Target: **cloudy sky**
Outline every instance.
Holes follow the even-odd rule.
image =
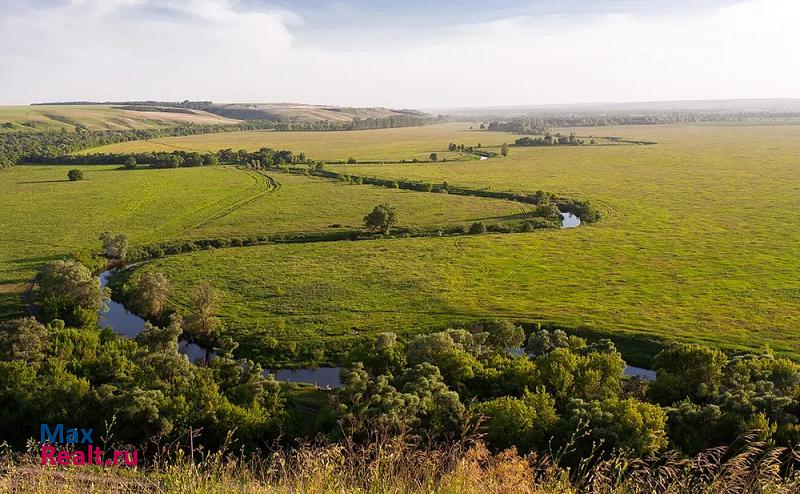
[[[0,0],[0,104],[25,104],[37,101],[74,100],[200,99],[221,102],[298,102],[346,105],[430,108],[568,103],[769,97],[800,97],[800,0],[565,0],[498,0],[494,1],[440,0]]]

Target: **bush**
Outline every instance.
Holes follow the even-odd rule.
[[[135,169],[137,165],[137,162],[135,158],[131,156],[131,157],[126,158],[124,162],[124,168],[130,170]]]
[[[75,169],[71,169],[73,170],[69,170],[67,175],[69,180],[72,181],[79,181],[84,179],[84,174],[81,170]]]
[[[475,222],[470,226],[469,231],[470,234],[485,234],[487,231],[486,225],[482,222]]]

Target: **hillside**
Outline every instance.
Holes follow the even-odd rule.
[[[347,107],[285,103],[213,103],[209,101],[196,102],[127,101],[123,102],[66,102],[35,104],[28,106],[0,106],[0,132],[31,129],[40,130],[72,130],[78,126],[91,130],[117,130],[162,127],[189,123],[206,124],[231,124],[243,120],[264,120],[284,122],[329,122],[346,123],[355,120],[378,119],[392,117],[429,117],[430,115],[420,111],[403,109],[399,110],[382,107]],[[13,126],[8,128],[3,125],[10,122]]]
[[[236,124],[236,120],[216,115],[200,110],[184,110],[180,113],[163,111],[131,110],[119,108],[114,105],[32,105],[30,106],[0,106],[0,132],[28,130],[37,130],[41,131],[65,129],[71,131],[78,127],[94,130],[121,130],[166,127],[190,123],[205,124]],[[10,127],[3,126],[8,123],[12,123]]]
[[[361,119],[374,118],[382,118],[394,116],[428,116],[427,114],[414,110],[398,110],[381,107],[346,107],[285,103],[238,103],[234,104],[213,104],[205,110],[220,116],[245,120],[307,121],[323,121],[344,122],[351,121],[356,117]]]

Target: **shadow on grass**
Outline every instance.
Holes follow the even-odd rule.
[[[70,180],[68,179],[63,179],[59,180],[50,180],[32,181],[28,181],[18,182],[18,184],[38,184],[53,183],[57,183],[70,182]]]

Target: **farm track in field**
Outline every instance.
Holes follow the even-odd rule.
[[[255,172],[256,178],[252,173],[248,171],[251,176],[255,178],[259,189],[257,193],[239,200],[230,205],[225,209],[216,213],[194,227],[194,229],[198,229],[223,218],[234,212],[243,208],[267,195],[276,191],[282,187],[280,183],[270,176],[260,171]]]

